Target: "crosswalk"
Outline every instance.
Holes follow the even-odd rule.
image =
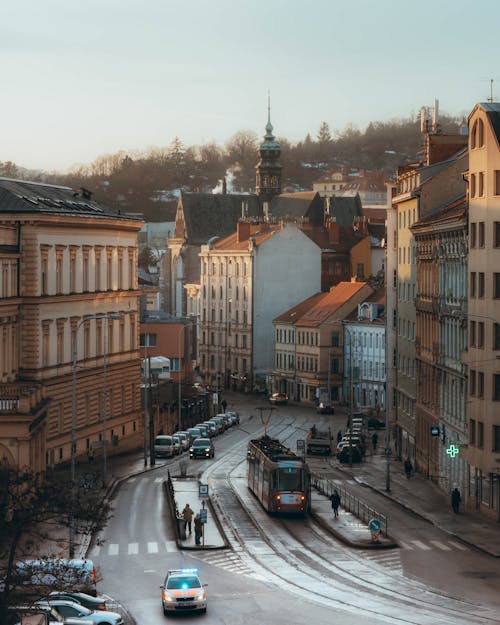
[[[176,541],[172,540],[165,541],[155,541],[119,543],[106,543],[102,545],[95,545],[91,551],[91,556],[96,557],[100,557],[107,556],[111,557],[128,556],[135,556],[147,554],[152,555],[160,555],[179,551]],[[379,550],[378,549],[377,554],[384,552],[390,555],[396,554],[401,550],[414,551],[425,551],[423,552],[436,551],[448,552],[457,551],[469,551],[468,547],[456,541],[450,540],[445,541],[433,540],[424,541],[416,540],[399,541],[400,550]],[[206,550],[204,554],[214,554],[213,557],[214,562],[227,558],[227,554],[234,553],[229,551],[222,551]],[[235,555],[231,557],[239,558],[239,556]]]

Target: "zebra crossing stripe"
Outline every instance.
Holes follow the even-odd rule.
[[[454,541],[448,541],[450,545],[451,545],[459,550],[464,551],[468,551],[469,549],[469,548],[461,544]]]
[[[112,556],[119,555],[119,544],[110,544],[108,550],[108,555]]]
[[[158,553],[158,543],[156,542],[148,542],[148,548],[147,546],[148,552],[149,553]]]
[[[137,555],[138,553],[138,543],[129,543],[128,546],[128,555]]]
[[[430,540],[430,543],[434,545],[440,549],[446,551],[451,551],[451,548],[444,544],[436,540]]]
[[[165,547],[167,552],[173,552],[177,551],[177,546],[176,541],[165,541]]]
[[[411,541],[414,545],[420,549],[425,550],[431,550],[431,547],[422,542],[417,540],[412,540],[414,541]]]
[[[162,483],[164,480],[165,479],[161,477],[157,477],[156,479],[155,477],[154,483]]]
[[[100,545],[95,545],[92,551],[92,555],[95,557],[98,557],[100,553],[101,549],[101,547]]]
[[[402,548],[409,550],[413,550],[413,547],[407,543],[400,541],[400,543],[399,543]]]

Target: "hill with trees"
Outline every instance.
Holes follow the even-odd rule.
[[[10,161],[0,162],[0,176],[24,178],[91,190],[99,202],[121,210],[142,213],[147,221],[173,221],[179,191],[211,192],[225,176],[229,190],[240,193],[253,192],[260,139],[254,131],[240,129],[222,147],[214,143],[188,147],[176,136],[167,147],[154,147],[142,152],[128,153],[122,151],[115,154],[100,156],[92,163],[73,170],[66,174],[51,174],[23,170]],[[322,122],[314,139],[309,134],[301,141],[293,143],[282,137],[278,138],[281,145],[281,162],[283,166],[283,191],[297,191],[311,189],[314,180],[333,167],[342,165],[368,170],[385,170],[389,179],[393,176],[397,166],[418,160],[422,144],[419,120],[408,118],[381,122],[371,122],[363,131],[351,125],[340,131],[332,133],[327,122]],[[450,116],[440,115],[440,131],[448,133],[458,133],[461,120]]]

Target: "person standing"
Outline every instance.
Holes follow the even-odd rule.
[[[340,505],[340,496],[336,488],[331,496],[331,503],[334,514],[334,518],[338,518],[338,509]]]
[[[94,459],[94,452],[92,448],[93,447],[89,447],[87,453],[88,460],[89,464],[92,464]]]
[[[342,438],[342,432],[340,429],[337,434],[337,443],[341,443],[340,442]]]
[[[194,520],[195,542],[196,545],[200,545],[203,532],[203,525],[199,514],[196,514]]]
[[[190,534],[191,534],[192,530],[192,520],[194,512],[193,511],[190,507],[188,503],[187,502],[182,512],[182,516],[185,522],[187,528]]]
[[[409,479],[411,476],[413,469],[412,463],[411,462],[409,458],[407,458],[404,463],[404,470],[407,478]]]
[[[224,398],[221,403],[222,408],[224,413],[226,413],[227,403],[227,402]]]
[[[372,441],[373,451],[375,454],[377,446],[378,442],[378,435],[375,431],[372,437]]]
[[[461,502],[461,498],[460,491],[455,487],[451,494],[451,500],[452,508],[454,513],[457,514],[459,513],[459,507]]]

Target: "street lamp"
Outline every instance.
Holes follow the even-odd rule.
[[[184,326],[179,328],[178,339],[178,359],[179,357],[178,366],[179,375],[178,384],[178,430],[181,431],[182,429],[182,385],[181,348],[181,337],[184,332]]]
[[[71,427],[71,472],[72,498],[75,499],[75,468],[76,446],[76,395],[77,373],[77,356],[78,334],[79,329],[84,323],[93,319],[121,319],[121,313],[110,313],[108,314],[97,314],[87,316],[80,320],[76,326],[74,332],[72,348],[72,404]],[[103,483],[105,486],[107,474],[106,435],[107,405],[107,369],[106,364],[107,336],[107,332],[105,327],[104,338],[103,365],[104,369],[103,390],[103,397],[104,401],[103,412]],[[75,540],[75,531],[73,514],[72,513],[70,518],[69,539],[69,552],[70,558],[74,558]]]

